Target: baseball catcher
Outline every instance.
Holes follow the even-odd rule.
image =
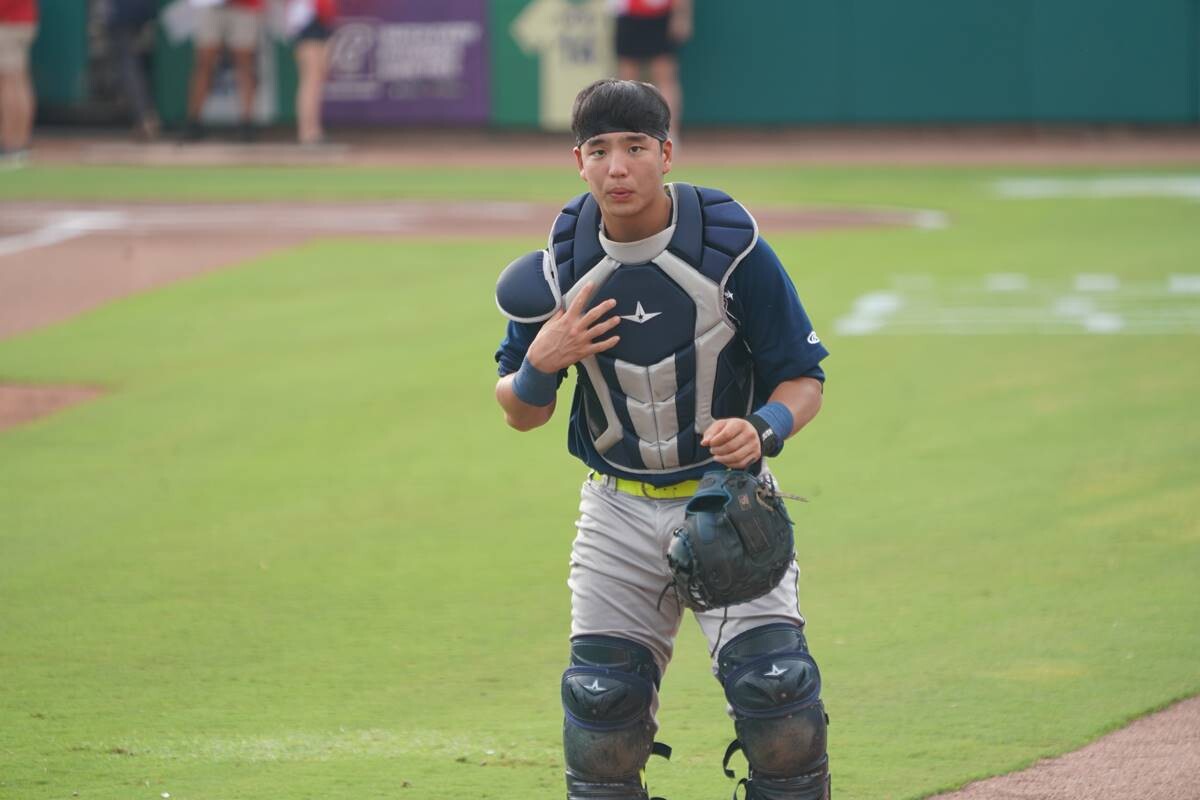
[[[766,462],[814,418],[822,406],[825,350],[800,301],[795,285],[748,210],[722,190],[663,180],[672,167],[671,117],[664,97],[650,84],[606,78],[581,90],[573,107],[574,165],[589,190],[568,201],[554,220],[544,249],[520,255],[502,271],[494,299],[509,323],[495,357],[499,366],[495,395],[509,426],[524,433],[546,425],[557,412],[559,384],[575,369],[567,438],[568,451],[586,465],[567,583],[571,593],[570,650],[561,683],[565,783],[567,800],[649,800],[645,772],[649,756],[668,752],[656,740],[658,695],[686,609],[691,609],[705,635],[737,732],[724,764],[741,749],[750,769],[734,790],[749,800],[828,800],[826,723],[818,668],[808,650],[798,596],[792,525]],[[672,584],[680,602],[664,602]]]

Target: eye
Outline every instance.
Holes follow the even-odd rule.
[[[604,150],[596,149],[598,150],[593,150],[589,152],[589,157],[594,158],[598,158],[602,157],[606,154]]]
[[[641,145],[633,145],[629,148],[631,153],[638,153],[647,149]]]

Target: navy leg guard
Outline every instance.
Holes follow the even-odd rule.
[[[809,654],[802,629],[789,623],[776,623],[749,630],[725,644],[718,657],[718,675],[734,713],[737,738],[730,746],[725,756],[725,773],[732,778],[735,774],[727,768],[730,757],[740,748],[750,764],[749,777],[738,783],[746,786],[746,800],[828,800],[829,780],[827,749],[827,718],[820,696],[820,676],[816,663]]]
[[[571,641],[571,666],[563,673],[562,698],[565,716],[563,736],[568,800],[647,800],[648,796],[643,779],[643,769],[651,754],[669,755],[670,750],[654,742],[656,727],[651,714],[652,703],[660,680],[659,671],[648,648],[632,641],[606,636],[580,636]]]

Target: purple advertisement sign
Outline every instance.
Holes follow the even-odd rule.
[[[324,96],[323,116],[329,121],[362,124],[387,123],[486,123],[490,117],[487,57],[487,0],[340,0],[338,21],[330,45],[330,68]]]

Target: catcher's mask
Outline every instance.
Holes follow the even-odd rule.
[[[683,526],[675,530],[667,555],[677,599],[687,607],[701,612],[755,600],[776,587],[795,559],[792,523],[780,494],[769,477],[760,479],[742,470],[724,470],[703,475],[695,495],[687,504]]]

